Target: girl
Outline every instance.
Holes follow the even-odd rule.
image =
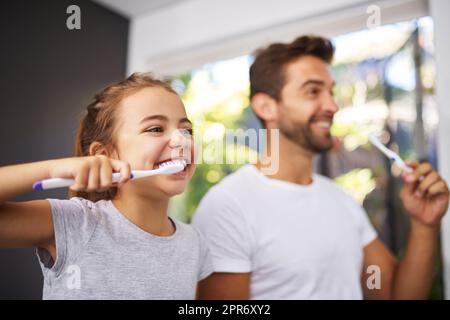
[[[190,161],[193,156],[192,139],[192,124],[187,118],[183,104],[175,92],[165,83],[144,74],[134,74],[128,78],[108,87],[98,94],[89,106],[77,134],[76,157],[37,162],[0,168],[0,247],[6,248],[21,247],[37,247],[37,253],[44,276],[43,299],[194,299],[197,282],[210,275],[212,269],[207,250],[196,231],[191,227],[169,217],[167,213],[170,196],[182,193],[195,170],[195,165]],[[70,187],[70,200],[51,199],[23,202],[5,202],[32,189],[33,182],[51,177],[75,179],[75,184]],[[184,159],[188,164],[182,172],[170,175],[162,175],[130,180],[131,170],[144,170],[153,169],[172,159]],[[112,172],[120,172],[121,180],[116,184],[112,183]]]

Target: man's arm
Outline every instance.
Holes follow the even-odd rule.
[[[379,239],[375,239],[364,248],[364,262],[361,280],[361,285],[363,290],[364,296],[369,299],[392,299],[392,289],[395,273],[397,266],[397,262],[395,258]],[[370,284],[374,283],[367,284],[369,280],[371,283],[374,279],[369,279],[372,275],[375,277],[379,275],[371,272],[376,272],[380,271],[379,287],[371,288]],[[370,266],[374,266],[378,269],[371,271]]]
[[[446,183],[432,167],[427,163],[420,164],[407,162],[415,171],[410,174],[403,174],[405,184],[400,194],[404,206],[411,218],[411,228],[405,254],[402,260],[397,264],[395,259],[389,251],[379,240],[375,240],[364,248],[364,268],[362,276],[362,286],[365,294],[368,298],[395,299],[427,299],[431,288],[438,247],[438,240],[441,220],[448,208],[449,198],[449,191]],[[381,289],[368,289],[367,280],[370,276],[367,272],[367,268],[372,265],[379,267],[381,272]]]
[[[246,300],[250,298],[250,281],[251,273],[213,273],[212,275],[201,281],[200,281],[198,285],[197,298],[201,300]]]
[[[380,240],[376,239],[364,248],[364,268],[362,278],[362,286],[365,297],[372,299],[427,299],[431,289],[436,258],[437,254],[438,230],[429,230],[413,223],[412,226],[405,254],[402,260],[398,264],[396,259]],[[379,268],[380,272],[380,288],[370,288],[367,282],[373,273],[367,271],[370,266],[375,266]]]

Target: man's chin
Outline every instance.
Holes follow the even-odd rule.
[[[299,131],[289,130],[289,131],[281,129],[281,133],[289,140],[293,142],[301,147],[314,153],[324,153],[332,149],[333,145],[333,141],[332,137],[330,133],[322,133],[324,132],[317,133],[311,128],[308,130]]]
[[[331,135],[329,139],[317,139],[312,141],[310,140],[308,144],[309,144],[309,149],[315,153],[323,154],[332,149],[333,145],[333,144],[332,140]]]

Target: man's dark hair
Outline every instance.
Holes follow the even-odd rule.
[[[327,63],[331,63],[334,53],[334,47],[331,41],[325,38],[307,35],[300,37],[289,43],[275,43],[268,46],[255,52],[255,59],[250,68],[250,100],[256,93],[266,93],[277,101],[281,100],[281,91],[285,83],[285,69],[288,63],[298,59],[303,56],[311,55],[320,59]]]

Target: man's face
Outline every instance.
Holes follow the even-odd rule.
[[[339,110],[333,97],[333,90],[334,82],[331,76],[327,63],[313,56],[304,56],[288,64],[285,70],[285,84],[281,93],[281,100],[278,104],[278,125],[280,132],[288,139],[309,151],[315,153],[321,153],[329,150],[332,146],[332,138],[330,133],[330,129],[334,114]]]

